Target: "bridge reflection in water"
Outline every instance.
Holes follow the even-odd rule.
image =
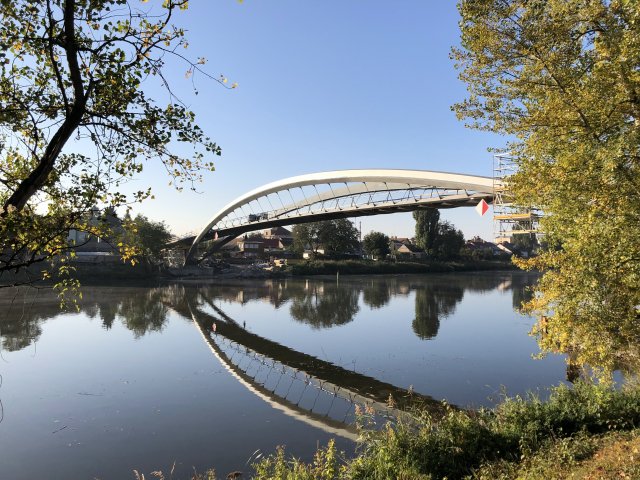
[[[234,302],[246,303],[255,300],[266,300],[277,308],[289,303],[291,319],[308,324],[315,330],[350,323],[357,313],[360,293],[364,304],[374,309],[384,307],[394,295],[406,296],[415,290],[415,317],[411,325],[418,339],[429,340],[437,335],[441,320],[452,314],[463,298],[465,290],[483,292],[511,287],[512,276],[467,276],[463,282],[424,283],[411,277],[364,281],[358,279],[352,284],[347,280],[341,286],[332,281],[312,281],[290,280],[255,282],[220,285],[209,285],[187,290],[180,305],[174,304],[173,308],[187,318],[191,318],[216,357],[235,378],[251,391],[278,410],[330,433],[356,439],[356,405],[366,408],[379,426],[384,419],[401,417],[411,408],[418,405],[440,415],[445,409],[442,403],[427,395],[412,392],[288,347],[246,330],[243,324],[228,315],[213,301],[225,298]]]
[[[189,315],[216,357],[236,379],[252,392],[277,409],[297,419],[329,433],[355,440],[357,436],[356,419],[356,408],[361,407],[368,412],[371,420],[377,424],[386,419],[396,419],[404,415],[409,407],[419,405],[436,413],[444,411],[443,405],[431,397],[406,390],[292,349],[247,331],[205,297],[205,290],[199,290],[199,295],[218,315],[213,315],[203,311],[187,297],[184,305],[175,310],[185,316]]]

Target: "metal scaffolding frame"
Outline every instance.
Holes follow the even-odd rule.
[[[514,235],[539,235],[539,220],[542,213],[537,209],[530,207],[516,206],[513,202],[513,197],[509,190],[509,178],[517,172],[518,166],[512,157],[508,153],[494,154],[493,166],[494,194],[493,210],[494,230],[494,239],[496,243],[511,242]]]

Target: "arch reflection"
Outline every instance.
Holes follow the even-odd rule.
[[[248,389],[283,412],[332,433],[352,438],[355,432],[353,423],[355,404],[366,405],[379,417],[404,415],[402,410],[415,403],[426,406],[436,413],[441,412],[443,408],[441,404],[430,397],[414,393],[368,376],[355,372],[277,343],[243,329],[238,320],[232,318],[211,300],[208,288],[187,290],[182,302],[172,305],[173,309],[186,318],[191,318],[216,357]],[[210,307],[214,313],[205,312],[201,307],[205,304]],[[388,398],[393,398],[396,406],[390,407],[387,403]],[[300,392],[295,392],[297,379]],[[295,381],[289,383],[289,376]],[[288,378],[281,383],[281,378]]]

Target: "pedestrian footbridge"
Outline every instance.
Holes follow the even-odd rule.
[[[270,183],[246,193],[225,206],[215,214],[197,236],[184,238],[174,243],[191,244],[186,257],[187,263],[196,263],[233,239],[247,232],[274,227],[326,220],[412,211],[427,208],[451,208],[476,205],[480,200],[494,201],[494,178],[488,177],[420,170],[384,169],[353,169],[316,173],[297,176]],[[198,245],[204,240],[215,240],[203,257],[195,258]]]

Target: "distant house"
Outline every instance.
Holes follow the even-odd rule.
[[[492,257],[504,255],[506,253],[511,254],[512,252],[508,251],[508,249],[503,248],[498,244],[492,242],[486,241],[481,238],[477,236],[470,240],[466,241],[465,246],[466,249],[477,256],[488,257]]]
[[[267,240],[277,240],[278,244],[277,246],[274,244],[269,246],[270,251],[277,252],[278,250],[283,251],[289,248],[293,243],[293,235],[291,231],[283,227],[272,227],[274,228],[267,229],[262,232],[262,237]]]
[[[399,259],[418,259],[426,257],[426,253],[411,241],[411,239],[404,237],[391,237],[390,242],[390,247],[391,255]]]
[[[414,244],[414,240],[410,238],[406,237],[401,237],[394,236],[390,237],[390,240],[393,241],[403,244]]]
[[[503,241],[496,244],[499,249],[503,252],[509,255],[513,255],[516,249],[515,248],[513,244],[507,241]]]
[[[426,253],[418,247],[414,245],[410,244],[401,244],[395,248],[395,252],[396,256],[402,257],[415,258],[424,258],[426,255]]]
[[[108,242],[103,240],[99,237],[91,237],[86,243],[82,243],[73,249],[77,257],[88,256],[92,256],[119,255],[119,252],[117,248]]]
[[[249,258],[259,257],[263,255],[265,251],[264,239],[260,238],[252,238],[250,239],[242,239],[237,245],[240,252],[242,256]]]
[[[281,237],[280,239],[279,237],[279,242],[282,249],[285,250],[289,249],[293,244],[293,237]]]
[[[265,253],[280,253],[283,249],[281,241],[279,238],[266,238],[266,237],[262,239]]]
[[[115,245],[118,243],[110,238],[104,238],[92,235],[87,232],[73,229],[68,232],[67,242],[74,247],[73,250],[78,258],[87,261],[92,257],[115,256],[119,256],[120,253]],[[114,236],[121,235],[124,231],[121,218],[119,219],[114,209],[106,209],[102,214],[98,208],[94,208],[89,212],[87,222],[91,225],[95,226],[101,223],[106,223]]]
[[[262,237],[266,239],[270,239],[275,238],[282,240],[283,239],[293,239],[293,235],[291,231],[283,227],[273,227],[268,229],[267,229],[262,232]]]
[[[269,236],[265,236],[262,234],[252,234],[248,236],[240,237],[236,238],[225,244],[220,249],[221,253],[226,257],[255,258],[262,257],[266,258],[271,257],[280,257],[284,255],[287,248],[292,242],[293,238],[278,238],[275,233]]]

